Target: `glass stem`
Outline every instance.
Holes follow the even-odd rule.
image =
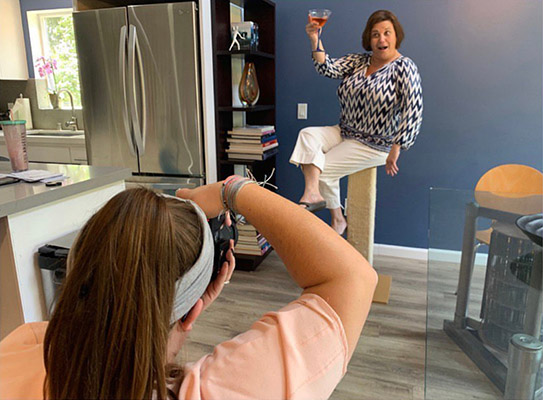
[[[322,50],[320,46],[321,40],[321,36],[322,28],[319,28],[318,37],[318,42],[317,51],[322,51]]]

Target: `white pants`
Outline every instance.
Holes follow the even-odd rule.
[[[385,164],[388,153],[371,148],[353,139],[342,139],[339,126],[334,126],[312,127],[303,128],[299,133],[296,145],[289,161],[298,166],[302,164],[312,164],[319,168],[322,172],[319,178],[319,191],[326,201],[326,206],[329,210],[341,207],[339,181],[343,177],[365,169]]]

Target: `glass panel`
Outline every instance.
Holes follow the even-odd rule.
[[[426,399],[503,399],[505,387],[517,394],[506,398],[519,398],[523,389],[536,392],[536,400],[543,397],[540,361],[533,357],[542,354],[538,349],[542,336],[541,247],[535,243],[516,226],[518,217],[542,213],[543,195],[531,196],[432,188],[430,192],[428,269],[428,295],[425,391]],[[536,348],[525,348],[512,353],[526,361],[520,369],[516,363],[507,382],[509,342],[514,334],[532,335]],[[535,379],[530,382],[531,373]]]

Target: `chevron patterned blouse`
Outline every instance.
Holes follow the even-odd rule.
[[[340,124],[341,133],[343,137],[357,140],[375,149],[388,152],[393,144],[400,144],[402,149],[407,149],[412,146],[420,130],[422,119],[423,103],[421,83],[421,79],[415,64],[409,57],[402,56],[386,65],[367,77],[365,75],[370,63],[371,53],[363,54],[349,54],[338,59],[331,58],[327,55],[324,63],[320,64],[314,60],[315,66],[318,73],[324,76],[335,79],[342,79],[337,91],[341,107]]]

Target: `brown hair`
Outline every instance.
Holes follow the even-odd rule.
[[[371,51],[371,31],[376,23],[386,21],[390,21],[393,25],[396,35],[397,40],[396,43],[396,49],[400,48],[401,43],[404,38],[404,32],[402,27],[396,16],[390,11],[386,10],[377,10],[369,17],[362,35],[362,45],[365,50]]]
[[[190,204],[163,197],[147,189],[137,188],[124,191],[114,197],[87,222],[70,251],[67,264],[68,275],[46,333],[44,344],[44,360],[46,371],[43,397],[53,399],[67,398],[80,399],[151,399],[155,390],[158,400],[168,397],[166,386],[168,375],[166,364],[166,351],[176,280],[194,264],[202,245],[202,229],[197,213]]]

